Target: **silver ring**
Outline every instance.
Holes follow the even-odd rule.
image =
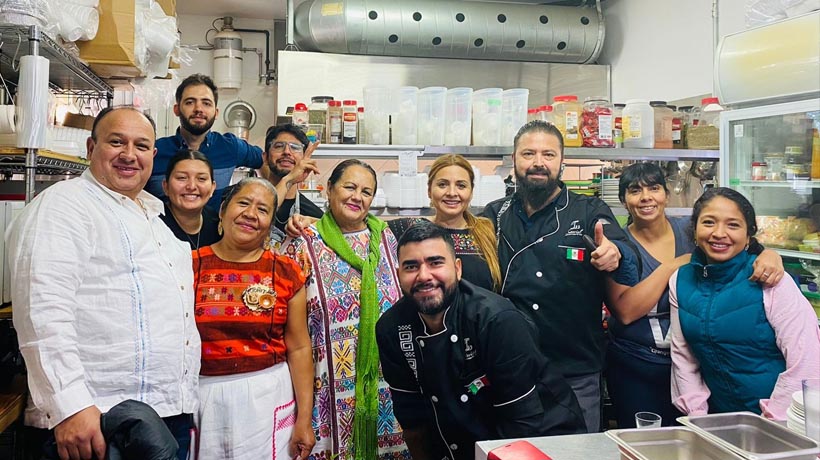
[[[770,274],[765,272],[761,275],[764,277],[768,277],[769,275]]]

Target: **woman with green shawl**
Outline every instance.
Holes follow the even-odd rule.
[[[296,260],[303,268],[306,279],[309,330],[312,342],[315,364],[313,426],[316,436],[316,444],[309,459],[317,460],[387,460],[410,459],[400,427],[393,414],[391,397],[387,385],[380,376],[378,352],[375,337],[375,323],[381,314],[402,296],[396,276],[396,240],[386,224],[368,213],[377,185],[376,174],[370,166],[355,158],[339,163],[330,175],[327,188],[329,211],[319,220],[304,230],[300,238],[287,238],[280,250]]]

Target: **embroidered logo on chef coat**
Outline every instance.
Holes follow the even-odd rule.
[[[575,220],[571,222],[569,230],[568,230],[564,236],[582,236],[583,234],[583,229],[579,222],[579,220]]]
[[[477,354],[477,352],[474,348],[469,342],[470,342],[470,338],[464,338],[464,343],[465,349],[464,347],[465,355],[465,360],[471,360],[475,358]]]
[[[404,354],[406,361],[417,379],[417,362],[415,358],[415,353],[412,335],[411,325],[404,325],[402,326],[398,326],[398,333],[400,348]]]

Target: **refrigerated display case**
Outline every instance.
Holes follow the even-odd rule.
[[[820,129],[820,99],[809,100],[727,111],[721,114],[721,150],[720,154],[721,182],[743,193],[754,205],[758,217],[759,239],[766,245],[781,250],[783,255],[820,261],[820,240],[814,242],[817,231],[820,227],[820,175],[811,179],[812,157],[820,163],[820,154],[817,134]]]
[[[820,179],[820,99],[805,100],[725,111],[721,115],[720,182],[740,192],[750,200],[757,212],[758,238],[765,246],[776,250],[798,270],[789,270],[800,282],[803,292],[815,306],[820,306],[820,296],[816,283],[820,278]]]

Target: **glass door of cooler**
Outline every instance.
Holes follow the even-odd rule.
[[[758,238],[765,246],[778,249],[782,255],[813,261],[820,266],[820,186],[820,98],[802,101],[726,111],[721,114],[721,183],[742,193],[754,204],[759,229]]]

